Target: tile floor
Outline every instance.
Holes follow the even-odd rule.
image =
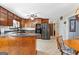
[[[55,39],[53,38],[54,39],[47,40],[37,39],[37,45],[36,43],[37,47],[37,55],[60,55],[60,53],[56,46],[57,46],[56,43]]]

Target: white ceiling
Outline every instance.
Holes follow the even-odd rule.
[[[75,12],[75,10],[79,5],[79,4],[75,3],[77,4],[73,3],[69,3],[71,4],[65,3],[1,3],[0,5],[11,11],[24,18],[27,18],[27,15],[29,15],[33,13],[39,13],[37,15],[40,17],[52,19],[57,19],[61,16],[66,16],[70,15]]]

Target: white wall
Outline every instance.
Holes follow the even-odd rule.
[[[79,36],[79,22],[78,20],[76,26],[77,24],[76,28],[77,34],[76,36]]]
[[[63,36],[63,40],[64,39],[74,38],[75,36],[79,36],[79,21],[77,21],[75,17],[76,16],[72,16],[64,20],[59,21],[59,34]],[[72,19],[76,20],[76,28],[76,32],[70,32],[69,29],[70,24],[69,23],[70,19]],[[66,24],[64,24],[64,21],[66,21]]]
[[[63,39],[68,39],[68,20],[60,20],[59,23],[59,34],[62,35]],[[66,24],[63,23],[66,21]]]
[[[69,32],[68,30],[68,34],[69,38],[74,38],[75,36],[79,36],[79,21],[77,21],[75,17],[76,16],[73,16],[69,18],[69,20],[72,19],[76,20],[76,28],[76,32]]]

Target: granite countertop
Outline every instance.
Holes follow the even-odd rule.
[[[8,32],[10,33],[0,35],[1,36],[13,36],[20,37],[31,36],[36,36],[40,34],[30,33],[20,33],[12,32]]]

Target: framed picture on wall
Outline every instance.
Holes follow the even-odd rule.
[[[76,20],[75,19],[71,19],[69,22],[70,26],[69,25],[70,32],[76,32]]]

